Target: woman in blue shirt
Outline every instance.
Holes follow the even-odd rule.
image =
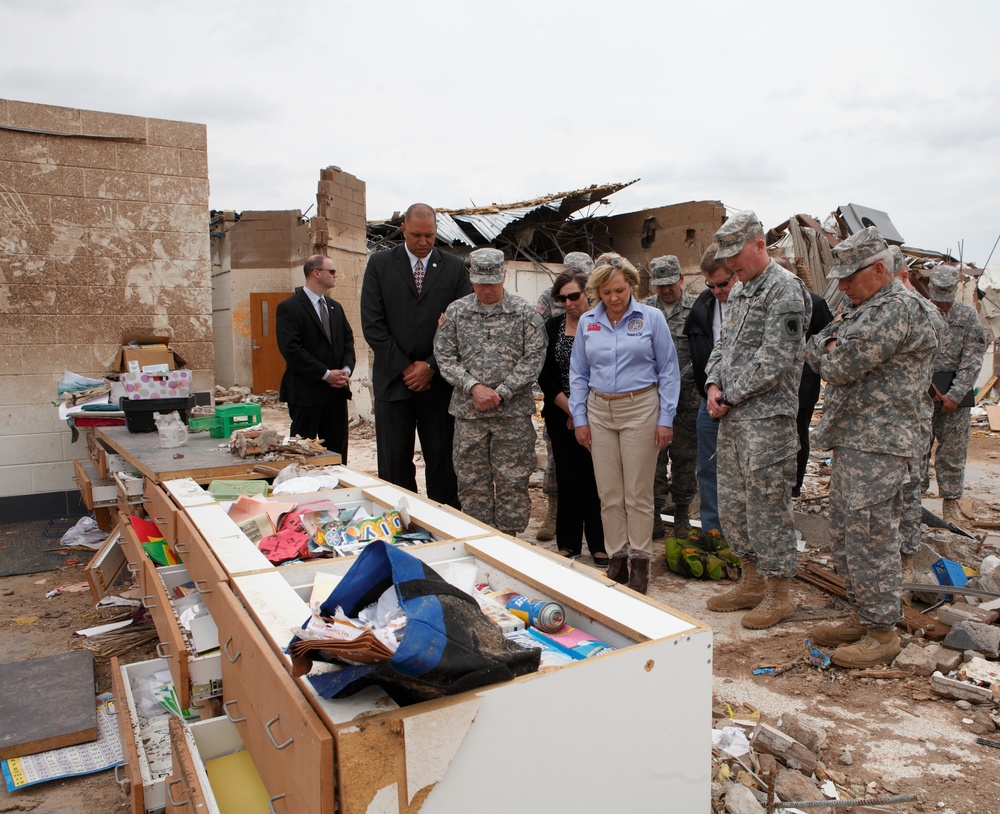
[[[592,452],[607,550],[610,556],[609,577],[643,594],[647,592],[650,557],[652,553],[653,485],[657,452],[670,444],[681,379],[676,353],[664,315],[658,308],[642,305],[632,295],[639,282],[638,272],[627,259],[610,252],[599,257],[586,289],[593,299],[601,298],[597,306],[580,317],[570,363],[570,409],[577,441]]]

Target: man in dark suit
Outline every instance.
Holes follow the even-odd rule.
[[[347,462],[348,438],[347,400],[351,398],[349,382],[355,363],[354,337],[342,306],[325,294],[336,282],[336,272],[331,258],[315,254],[304,263],[305,285],[276,308],[276,330],[278,347],[287,365],[281,381],[279,399],[288,404],[292,434],[305,438],[321,437],[327,450],[341,453],[343,463]]]
[[[419,436],[426,467],[427,497],[458,508],[457,483],[452,461],[454,419],[448,412],[452,388],[438,373],[433,353],[433,343],[439,320],[449,304],[473,291],[462,259],[434,248],[436,233],[436,214],[427,204],[413,204],[406,212],[402,228],[405,244],[371,256],[365,271],[360,304],[363,333],[373,352],[374,413],[379,477],[416,492],[414,457],[415,437]]]

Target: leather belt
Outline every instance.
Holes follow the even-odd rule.
[[[609,401],[622,399],[637,396],[652,390],[658,386],[656,384],[652,384],[643,388],[633,391],[615,394],[607,394],[592,390],[591,392],[598,397]]]

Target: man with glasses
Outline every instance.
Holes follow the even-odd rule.
[[[684,339],[684,325],[696,298],[683,289],[683,276],[678,258],[672,254],[652,259],[649,264],[650,284],[655,293],[641,302],[660,309],[666,320],[676,348],[680,373],[680,393],[673,425],[674,435],[669,446],[659,451],[654,478],[654,513],[652,537],[655,541],[665,536],[662,514],[669,493],[673,501],[673,536],[683,538],[690,534],[689,507],[696,493],[695,474],[697,451],[696,421],[698,408],[701,400],[695,384],[689,345]]]
[[[939,343],[935,327],[925,309],[894,279],[892,254],[875,227],[868,227],[833,248],[834,267],[828,273],[853,306],[809,341],[804,359],[827,382],[822,419],[816,427],[815,445],[834,451],[830,485],[830,545],[852,609],[851,617],[839,624],[822,624],[811,630],[811,641],[836,648],[831,660],[840,667],[861,668],[891,661],[901,650],[894,627],[902,616],[900,601],[901,576],[899,523],[906,480],[917,476],[912,457],[921,429],[921,403]]]
[[[291,297],[281,302],[276,309],[276,340],[287,366],[280,383],[279,399],[287,403],[291,422],[290,433],[305,438],[320,438],[328,450],[341,453],[343,462],[347,463],[348,441],[348,423],[347,402],[351,397],[349,382],[355,362],[354,337],[342,306],[325,294],[336,283],[336,272],[332,260],[322,255],[308,257],[304,265],[305,285]]]
[[[724,259],[716,257],[717,244],[713,244],[701,255],[700,268],[705,279],[706,289],[695,299],[683,329],[688,342],[676,344],[679,349],[685,343],[689,347],[694,383],[701,398],[696,417],[697,451],[696,477],[698,482],[700,517],[703,531],[721,531],[718,510],[716,467],[717,438],[719,422],[708,415],[705,402],[706,394],[706,367],[713,348],[718,340],[730,291],[735,280]]]
[[[795,426],[806,327],[811,315],[811,298],[802,281],[781,267],[768,255],[763,227],[753,211],[741,211],[730,218],[716,233],[717,257],[723,258],[739,282],[730,294],[723,329],[706,368],[708,416],[721,420],[718,438],[718,470],[726,475],[718,481],[719,509],[726,539],[742,563],[741,579],[731,591],[708,599],[708,607],[717,613],[749,609],[740,622],[749,629],[766,629],[793,615],[795,607],[790,595],[790,582],[797,572],[796,537],[790,501],[799,444]]]

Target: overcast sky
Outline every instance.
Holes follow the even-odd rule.
[[[0,0],[0,96],[19,100],[208,124],[211,207],[218,209],[306,209],[314,202],[319,169],[334,164],[366,181],[369,218],[386,217],[417,199],[448,208],[522,200],[592,184],[642,179],[611,199],[610,211],[623,212],[689,200],[718,199],[731,209],[754,208],[768,228],[797,212],[823,217],[842,204],[855,203],[887,211],[908,245],[957,254],[963,240],[965,259],[983,266],[1000,232],[1000,59],[996,50],[1000,2],[686,2],[508,0],[504,2],[245,0],[233,3]]]

